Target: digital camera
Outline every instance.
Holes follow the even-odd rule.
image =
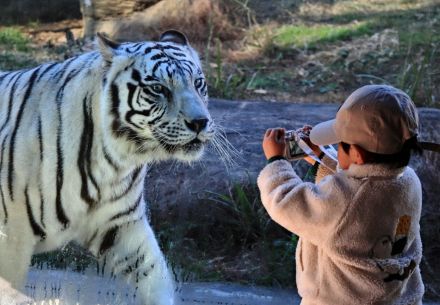
[[[301,147],[302,146],[307,145],[301,138],[301,136],[308,136],[301,131],[289,130],[290,131],[286,131],[285,135],[286,147],[285,157],[289,160],[296,160],[304,158],[307,155]]]

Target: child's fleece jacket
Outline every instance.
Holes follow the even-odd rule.
[[[300,237],[296,253],[296,277],[298,290],[302,300],[302,305],[421,304],[424,289],[419,268],[422,252],[419,224],[422,200],[421,184],[417,176],[411,168],[391,169],[379,164],[351,165],[349,169],[326,177],[316,184],[303,182],[297,175],[288,161],[278,160],[267,165],[257,178],[263,204],[273,220]]]

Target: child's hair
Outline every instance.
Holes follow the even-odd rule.
[[[423,150],[418,141],[416,136],[414,136],[407,140],[406,140],[402,148],[398,153],[390,154],[381,154],[368,151],[364,150],[366,152],[365,159],[365,163],[374,164],[386,164],[390,166],[390,168],[399,168],[404,167],[408,165],[411,157],[413,154],[422,155]],[[349,154],[350,145],[342,141],[340,144],[345,153]]]

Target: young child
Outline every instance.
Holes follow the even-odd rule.
[[[326,176],[315,184],[303,182],[283,156],[285,148],[284,129],[279,128],[267,130],[263,142],[264,153],[269,161],[257,178],[263,204],[273,220],[300,237],[296,252],[296,282],[303,305],[421,304],[424,288],[419,269],[422,253],[419,223],[422,203],[422,193],[420,181],[414,171],[407,166],[412,152],[419,151],[417,142],[418,118],[415,106],[407,94],[396,88],[384,85],[369,85],[354,91],[343,104],[333,120],[321,123],[311,129],[310,138],[314,150],[319,155],[318,145],[338,144],[337,174]],[[319,167],[318,176],[322,176],[324,168]]]

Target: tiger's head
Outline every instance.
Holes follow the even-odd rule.
[[[106,129],[110,131],[112,139],[125,142],[132,152],[143,155],[147,161],[163,160],[172,158],[187,161],[195,160],[202,155],[206,143],[214,136],[213,122],[207,108],[208,97],[205,79],[197,53],[189,44],[187,38],[180,32],[172,30],[162,34],[159,42],[126,43],[118,44],[101,35],[97,35],[105,72],[103,81],[105,112],[102,116],[105,121]]]

